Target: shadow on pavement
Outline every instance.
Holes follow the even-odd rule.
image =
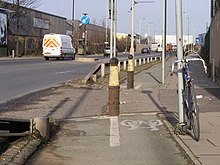
[[[178,122],[178,116],[174,115],[176,114],[167,110],[167,107],[161,106],[160,103],[157,102],[152,95],[153,92],[149,90],[143,90],[142,93],[146,94],[150,99],[152,102],[158,109],[161,113],[159,113],[159,117],[161,118],[161,117],[166,119],[172,126],[174,129],[175,127]]]

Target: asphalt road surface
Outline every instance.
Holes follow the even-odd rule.
[[[61,61],[54,60],[46,61],[42,58],[15,59],[10,59],[0,60],[0,103],[4,103],[8,101],[25,95],[34,92],[63,84],[69,80],[81,78],[86,76],[97,63],[104,62],[108,62],[109,58],[102,56],[104,55],[98,55],[94,56],[90,55],[85,58],[96,58],[100,60],[96,61],[73,61],[68,59]],[[139,58],[145,56],[149,56],[149,57],[158,55],[158,53],[152,53],[150,54],[135,54],[135,58]],[[118,55],[119,60],[127,59],[128,55],[126,53]]]
[[[39,59],[35,59],[21,60],[23,59],[15,60],[0,60],[0,104],[7,101],[24,95],[30,93],[51,87],[59,85],[69,80],[76,79],[80,77],[86,76],[89,72],[96,64],[96,62],[79,62],[70,60],[58,61],[54,60],[46,61],[40,58]]]

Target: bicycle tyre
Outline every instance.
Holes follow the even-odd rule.
[[[184,106],[185,118],[186,128],[189,130],[193,129],[192,128],[191,120],[191,116],[189,112],[189,106],[191,106],[190,104],[192,99],[191,98],[191,94],[190,85],[187,81],[187,84],[185,84],[184,89]]]
[[[197,103],[196,96],[195,92],[194,85],[191,81],[190,83],[191,90],[191,99],[190,112],[189,116],[190,114],[191,124],[192,132],[195,140],[198,141],[199,141],[200,137],[200,130],[199,115],[199,107]]]

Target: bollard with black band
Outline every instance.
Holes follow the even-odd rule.
[[[127,89],[133,89],[134,87],[134,59],[132,55],[129,55],[128,58],[128,62],[127,77]]]
[[[116,58],[111,58],[110,61],[110,67],[109,84],[109,112],[109,116],[118,116],[119,114],[119,94],[120,90],[119,79],[118,62],[118,59]]]

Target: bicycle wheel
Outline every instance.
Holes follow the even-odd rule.
[[[189,112],[191,123],[190,121],[192,130],[194,137],[194,139],[197,141],[199,141],[200,137],[200,132],[199,117],[199,107],[197,103],[195,91],[194,86],[192,82],[190,82],[191,99],[190,112]]]
[[[187,84],[185,84],[184,89],[184,104],[185,118],[186,128],[190,130],[191,130],[191,116],[189,112],[190,112],[191,100],[192,100],[191,97],[191,92],[190,85],[187,81]]]

